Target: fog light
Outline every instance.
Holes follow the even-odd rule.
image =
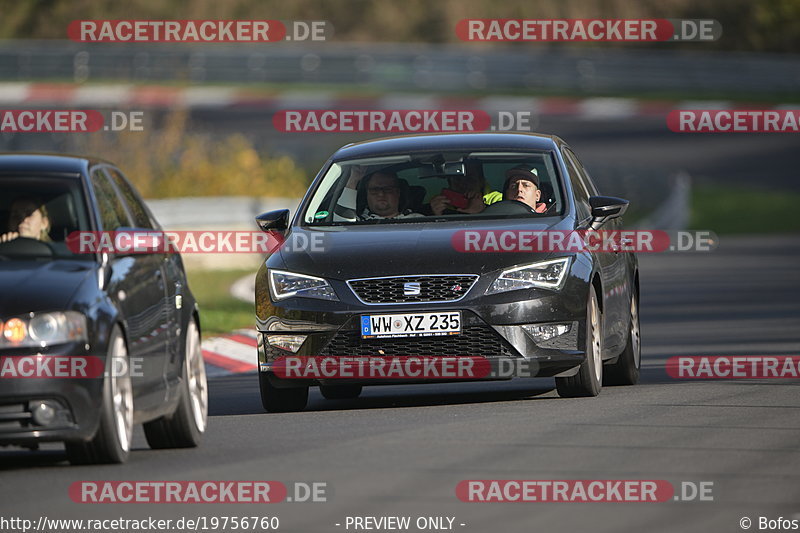
[[[57,413],[59,406],[55,402],[47,401],[41,401],[32,404],[31,407],[33,421],[38,425],[45,426],[51,425],[57,418]]]
[[[292,353],[296,353],[299,350],[306,338],[306,335],[266,335],[269,345]]]
[[[17,318],[13,318],[6,322],[3,331],[3,336],[10,344],[20,344],[27,334],[27,330],[25,322]]]
[[[571,325],[569,324],[542,324],[540,325],[522,325],[523,330],[537,343],[543,342],[565,334],[570,331]]]

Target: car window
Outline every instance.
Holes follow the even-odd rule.
[[[567,148],[565,150],[573,160],[578,171],[579,176],[590,196],[595,196],[599,195],[598,190],[585,167],[582,164],[579,158],[574,152]]]
[[[581,221],[591,216],[591,208],[589,202],[590,194],[582,178],[578,165],[572,153],[568,149],[564,149],[563,153],[575,199],[577,212],[577,219]]]
[[[105,170],[110,176],[120,193],[133,219],[134,226],[139,228],[154,229],[152,222],[147,210],[136,192],[130,184],[118,170],[112,167],[107,167]]]
[[[77,175],[72,178],[30,174],[28,175],[0,175],[0,237],[0,259],[21,259],[35,255],[38,259],[75,257],[66,243],[68,237],[75,232],[90,229],[81,182]],[[18,236],[27,238],[18,241]],[[45,245],[30,241],[37,240]]]
[[[105,231],[113,231],[121,227],[130,227],[131,225],[128,215],[115,190],[105,174],[99,168],[91,171],[91,179],[98,205],[101,222]]]
[[[556,176],[553,152],[547,151],[515,153],[503,152],[452,152],[442,153],[422,152],[335,162],[318,181],[302,216],[303,223],[313,225],[375,223],[408,223],[458,218],[526,216],[558,215],[563,209],[563,195]],[[512,211],[492,208],[492,204],[501,202],[507,172],[516,167],[523,167],[536,175],[543,193],[538,204],[526,212],[524,203]],[[433,211],[433,200],[447,196],[448,206],[444,211]]]

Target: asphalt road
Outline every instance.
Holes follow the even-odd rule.
[[[200,449],[150,452],[140,431],[135,435],[135,451],[126,465],[70,467],[56,448],[35,453],[0,451],[0,515],[30,518],[129,518],[197,516],[278,516],[281,531],[306,532],[345,531],[346,516],[411,516],[454,516],[454,530],[468,532],[699,531],[740,532],[739,519],[749,516],[756,531],[759,517],[800,519],[800,380],[676,381],[665,374],[664,361],[671,355],[800,355],[800,237],[723,239],[715,253],[641,256],[642,288],[643,374],[640,386],[607,388],[594,399],[559,399],[551,379],[439,386],[368,387],[360,400],[326,401],[313,390],[308,411],[294,414],[266,414],[261,410],[255,374],[230,376],[211,381],[210,428]],[[221,480],[326,482],[328,502],[257,505],[78,504],[69,500],[68,486],[78,480]],[[679,487],[681,482],[713,482],[713,501],[646,503],[462,503],[455,496],[455,485],[464,479],[664,479]]]

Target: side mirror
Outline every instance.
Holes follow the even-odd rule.
[[[255,219],[260,229],[265,232],[278,232],[283,233],[288,229],[290,212],[288,209],[282,209],[263,213],[255,217]]]
[[[629,201],[621,198],[601,196],[594,196],[589,198],[589,202],[591,209],[591,214],[593,218],[593,225],[600,225],[608,220],[619,217],[628,209]]]

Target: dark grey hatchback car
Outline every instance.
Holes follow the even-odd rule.
[[[527,376],[555,377],[558,392],[563,397],[597,396],[603,384],[635,384],[639,377],[640,356],[638,263],[635,254],[623,251],[498,249],[496,245],[471,254],[463,246],[465,234],[479,240],[487,235],[619,229],[628,201],[601,195],[573,151],[558,136],[490,133],[401,136],[347,145],[336,152],[319,172],[291,222],[288,210],[273,211],[256,217],[262,230],[280,234],[285,244],[266,258],[256,277],[256,306],[259,341],[259,377],[263,407],[271,412],[304,410],[310,386],[319,386],[327,399],[357,398],[364,385],[399,383],[392,379],[288,379],[278,366],[285,358],[477,357],[492,363],[526,363]],[[428,378],[401,382],[436,383]]]

